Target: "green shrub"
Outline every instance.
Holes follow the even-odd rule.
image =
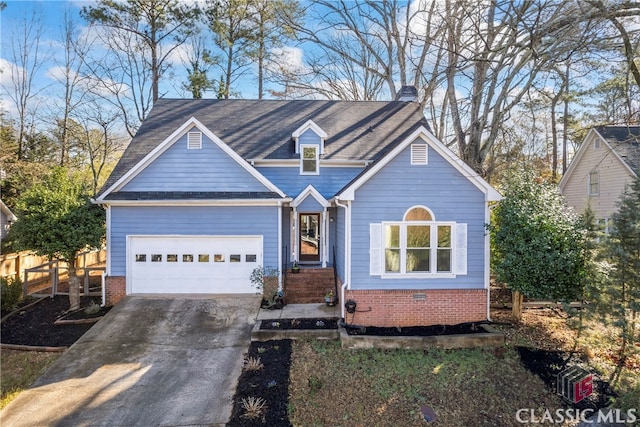
[[[1,302],[1,309],[9,311],[15,308],[15,307],[22,298],[23,286],[21,279],[5,278],[0,278],[1,296],[0,294]]]

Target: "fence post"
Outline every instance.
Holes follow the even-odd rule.
[[[52,291],[51,298],[53,298],[57,293],[58,281],[59,269],[57,261],[56,261],[53,268],[52,281],[52,287],[51,285]]]
[[[29,271],[25,270],[25,279],[23,283],[23,298],[25,298],[25,300],[28,296],[28,272]]]
[[[84,295],[87,296],[89,295],[89,275],[90,271],[89,269],[85,267],[84,270]]]

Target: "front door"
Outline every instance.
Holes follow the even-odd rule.
[[[320,241],[320,214],[305,214],[303,213],[299,215],[300,232],[299,234],[300,262],[320,262]]]

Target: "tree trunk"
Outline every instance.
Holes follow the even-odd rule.
[[[523,294],[518,291],[513,290],[512,293],[512,315],[515,321],[521,321],[522,317],[523,301]]]
[[[71,311],[80,309],[80,293],[79,289],[80,285],[80,280],[77,274],[75,266],[75,259],[71,260],[73,261],[69,261],[68,276],[69,274],[69,295],[70,309]]]

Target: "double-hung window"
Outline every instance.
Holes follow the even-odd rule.
[[[379,275],[383,278],[435,278],[454,277],[458,274],[466,274],[467,238],[467,224],[433,220],[432,214],[425,208],[419,207],[410,209],[406,214],[403,221],[388,221],[370,224],[370,275]]]
[[[452,261],[453,261],[452,231],[455,227],[455,223],[411,221],[412,222],[383,222],[384,244],[384,275],[422,275],[449,274],[453,273]]]
[[[594,170],[589,173],[589,195],[598,195],[600,186],[599,173],[597,170]]]
[[[300,147],[301,159],[300,173],[303,175],[315,175],[319,174],[319,155],[318,151],[319,147],[316,145],[306,145],[302,144]]]

